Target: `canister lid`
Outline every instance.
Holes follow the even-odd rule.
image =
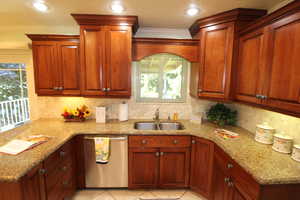
[[[289,136],[281,134],[276,134],[273,136],[281,139],[289,140],[293,140],[293,138]]]
[[[265,122],[256,126],[263,129],[271,130],[274,130],[274,128],[270,126],[267,122]]]
[[[300,149],[300,144],[296,144],[292,146],[295,147],[293,148]]]

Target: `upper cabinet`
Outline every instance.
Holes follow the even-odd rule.
[[[79,76],[80,72],[79,49],[79,36],[53,35],[37,35],[29,34],[27,35],[32,41],[33,59],[35,78],[35,83],[36,93],[39,95],[80,95],[80,80]]]
[[[81,91],[83,96],[114,97],[122,97],[129,98],[131,95],[131,75],[132,43],[132,35],[136,31],[138,26],[137,22],[138,20],[136,16],[122,16],[100,15],[94,15],[72,14],[72,15],[80,26],[80,31],[81,51],[80,55],[81,61]]]
[[[266,10],[244,9],[236,9],[222,13],[206,18],[197,20],[190,28],[191,33],[195,39],[200,39],[199,44],[199,63],[193,63],[192,68],[190,89],[191,95],[196,97],[213,99],[218,100],[228,100],[232,98],[231,90],[234,86],[233,81],[234,74],[233,72],[236,63],[238,43],[237,32],[241,27],[254,20],[266,14]]]
[[[300,14],[299,10],[300,6],[300,1],[296,1],[263,18],[241,31],[239,54],[239,62],[237,68],[236,100],[262,106],[269,109],[298,116],[300,115],[300,60],[298,55],[300,50],[300,20]]]

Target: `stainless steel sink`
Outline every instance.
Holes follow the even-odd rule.
[[[134,128],[140,130],[183,130],[184,128],[184,127],[181,123],[177,122],[161,122],[157,123],[154,121],[148,121],[146,122],[137,122],[134,124]]]

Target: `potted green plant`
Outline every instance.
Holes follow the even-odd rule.
[[[218,103],[217,104],[211,107],[207,113],[207,117],[208,121],[212,122],[220,126],[231,125],[236,125],[237,119],[237,111],[233,111],[229,108],[224,105],[225,104]]]

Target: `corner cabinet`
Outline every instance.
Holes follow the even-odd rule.
[[[35,83],[35,89],[37,94],[43,96],[50,96],[54,95],[61,96],[80,96],[80,76],[79,78],[80,71],[79,48],[79,36],[55,35],[42,35],[28,34],[27,36],[32,40],[33,62],[34,67]]]
[[[177,188],[186,188],[189,186],[190,156],[190,150],[191,136],[129,136],[129,182],[128,186],[130,189],[145,188],[162,188],[166,189]]]
[[[81,56],[81,91],[83,96],[108,97],[120,97],[129,98],[131,95],[131,70],[132,48],[132,35],[137,27],[137,16],[118,16],[96,15],[90,15],[72,14],[72,15],[80,26]]]
[[[235,74],[234,71],[236,64],[238,44],[237,33],[241,27],[258,18],[266,14],[266,10],[246,9],[236,9],[221,13],[216,15],[198,20],[190,27],[190,31],[194,39],[199,39],[199,63],[193,63],[191,71],[192,71],[190,89],[191,95],[195,97],[226,101],[232,99],[232,89],[235,86],[233,82]]]

